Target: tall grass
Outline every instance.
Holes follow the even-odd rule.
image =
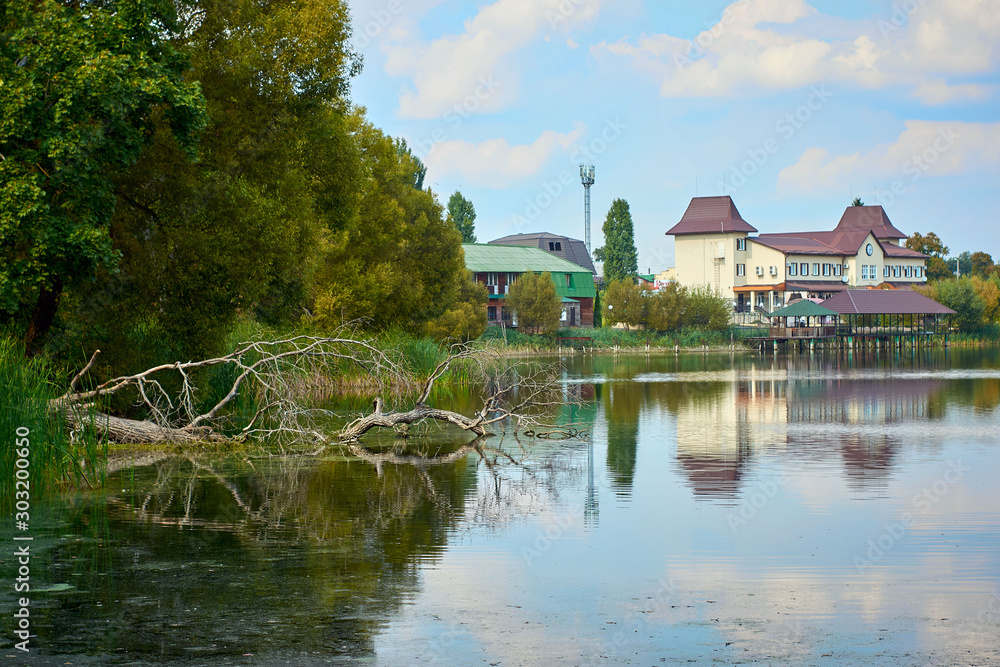
[[[56,364],[46,357],[26,358],[23,344],[8,335],[0,333],[0,467],[0,508],[9,509],[15,501],[14,484],[18,449],[14,445],[18,429],[28,429],[28,463],[30,499],[34,501],[57,488],[90,486],[97,487],[104,483],[104,462],[106,458],[106,444],[99,442],[90,429],[70,435],[63,417],[50,411],[47,404],[66,390],[58,384],[64,375]]]

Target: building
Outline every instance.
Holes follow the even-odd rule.
[[[743,219],[730,196],[694,197],[680,221],[665,234],[675,236],[676,280],[683,285],[693,287],[707,285],[733,301],[740,308],[758,307],[771,312],[797,297],[826,299],[848,288],[907,288],[926,281],[926,256],[902,246],[907,237],[892,224],[881,206],[849,206],[833,231],[757,234],[758,230]]]
[[[583,241],[545,232],[509,235],[489,242],[491,244],[514,246],[536,247],[544,251],[583,267],[593,274],[597,274],[595,267]]]
[[[580,326],[589,327],[593,325],[595,290],[593,272],[583,267],[535,247],[500,245],[493,242],[487,244],[463,244],[466,266],[474,274],[476,281],[485,285],[488,292],[487,318],[490,325],[516,326],[516,314],[509,311],[504,302],[511,285],[523,272],[550,273],[558,296],[562,299],[563,307],[561,326]]]

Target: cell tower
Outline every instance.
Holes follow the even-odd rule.
[[[589,255],[591,252],[591,234],[590,232],[591,226],[590,188],[595,180],[595,167],[592,165],[580,165],[580,172],[581,180],[585,190],[585,246]]]

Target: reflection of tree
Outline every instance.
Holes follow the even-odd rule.
[[[639,415],[642,404],[644,385],[637,383],[617,383],[610,387],[603,387],[604,406],[607,425],[607,464],[612,485],[620,495],[630,495],[635,471],[639,425]]]
[[[53,576],[58,577],[62,564],[94,560],[96,553],[111,554],[104,566],[99,561],[91,579],[91,600],[86,605],[64,603],[39,621],[55,652],[114,650],[158,660],[252,654],[300,656],[313,652],[342,657],[372,655],[374,633],[417,587],[415,563],[442,552],[450,532],[463,515],[467,497],[475,487],[475,469],[460,448],[442,453],[438,460],[422,464],[372,452],[379,465],[363,460],[264,459],[245,462],[169,457],[147,468],[114,474],[107,488],[127,490],[107,497],[108,533],[92,536],[106,541],[100,547],[94,539],[70,540],[52,550]],[[96,497],[93,507],[104,507]]]

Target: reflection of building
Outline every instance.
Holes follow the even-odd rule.
[[[722,386],[722,391],[705,393],[696,381],[683,383],[688,394],[686,404],[679,405],[677,416],[677,460],[680,472],[686,477],[696,496],[731,500],[739,495],[742,477],[750,460],[758,449],[783,437],[787,411],[785,395],[786,375],[784,371],[750,371],[738,373],[734,371],[713,373],[713,386]]]

